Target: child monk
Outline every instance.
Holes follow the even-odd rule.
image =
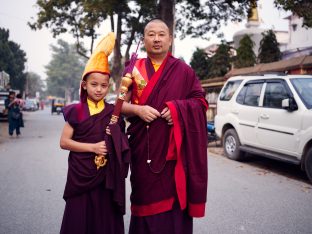
[[[60,143],[61,148],[70,151],[68,161],[68,171],[67,180],[63,197],[66,202],[64,214],[60,233],[77,234],[97,233],[114,234],[124,233],[124,227],[123,216],[125,212],[125,177],[127,176],[128,164],[130,158],[127,138],[124,132],[124,122],[120,120],[118,123],[111,126],[108,132],[110,135],[106,134],[105,130],[109,124],[114,106],[105,102],[104,99],[109,90],[109,72],[108,57],[114,46],[115,38],[113,33],[110,33],[100,42],[88,62],[82,77],[80,97],[80,103],[71,105],[64,108],[63,114],[66,122],[61,136]]]

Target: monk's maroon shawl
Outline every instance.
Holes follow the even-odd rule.
[[[66,200],[70,198],[87,192],[99,186],[102,186],[113,191],[113,199],[119,207],[119,210],[123,213],[125,213],[125,177],[127,176],[128,164],[130,159],[128,143],[126,137],[123,133],[124,129],[124,122],[122,121],[111,127],[112,138],[105,134],[105,129],[109,122],[113,110],[113,106],[105,102],[105,109],[98,114],[90,116],[87,103],[80,103],[68,106],[64,108],[64,119],[74,128],[73,140],[84,143],[96,143],[105,140],[108,148],[108,162],[106,166],[97,170],[94,160],[95,154],[92,152],[70,152],[68,160],[68,171],[67,180],[63,197]]]
[[[147,132],[146,123],[138,117],[134,117],[130,119],[131,124],[128,129],[128,134],[130,135],[129,142],[131,149],[131,182],[132,186],[131,201],[131,209],[133,215],[142,216],[155,214],[171,210],[174,200],[178,200],[182,209],[188,208],[190,215],[196,217],[203,216],[207,192],[207,150],[206,117],[205,113],[207,105],[204,98],[204,93],[196,76],[193,70],[183,62],[169,55],[160,77],[153,88],[145,103],[142,104],[151,106],[161,112],[166,106],[170,107],[171,112],[175,111],[174,127],[169,126],[166,120],[162,118],[158,118],[149,124],[148,134]],[[146,73],[150,79],[155,72],[150,59],[145,59]],[[180,130],[180,146],[174,144],[177,134],[173,134],[175,127]],[[184,173],[185,179],[185,185],[181,185],[179,179]],[[151,160],[150,166],[147,164],[148,152]],[[180,168],[178,167],[177,160],[180,164]],[[159,173],[154,173],[158,171],[162,171]]]

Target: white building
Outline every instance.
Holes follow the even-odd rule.
[[[289,27],[288,31],[281,31],[273,30],[276,36],[277,41],[279,44],[280,51],[282,52],[282,59],[287,59],[300,56],[307,55],[312,55],[312,28],[307,28],[302,26],[303,19],[295,15],[291,15],[285,18],[285,19],[289,21]],[[245,29],[238,31],[234,34],[232,44],[233,48],[238,49],[240,40],[246,35],[249,35],[255,44],[253,49],[256,56],[258,56],[259,51],[260,43],[263,37],[263,33],[267,31],[267,29],[260,28],[260,20],[259,20],[257,8],[253,8],[253,15],[249,18]],[[218,48],[218,44],[212,44],[204,49],[210,58],[215,54],[215,52]],[[231,51],[231,55],[235,55],[235,52]]]
[[[259,53],[260,41],[261,41],[263,37],[263,33],[264,33],[269,30],[258,27],[260,26],[260,21],[258,15],[258,11],[256,7],[255,6],[252,10],[252,15],[248,19],[248,21],[246,25],[246,29],[241,30],[235,33],[233,37],[234,47],[236,50],[239,46],[239,42],[245,35],[249,35],[251,39],[255,44],[253,48],[255,54],[257,57]],[[279,47],[281,51],[285,50],[288,42],[289,40],[289,35],[287,31],[277,31],[273,30],[276,36],[277,42],[279,43]]]
[[[289,21],[289,33],[288,42],[284,50],[282,50],[283,54],[283,59],[287,59],[300,56],[303,55],[312,55],[312,29],[310,28],[302,27],[303,19],[295,15],[291,15],[284,19],[290,20]]]
[[[9,74],[8,74],[4,71],[0,71],[0,89],[6,89],[6,88],[10,81],[10,77]]]

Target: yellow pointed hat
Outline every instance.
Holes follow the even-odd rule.
[[[104,73],[110,75],[109,63],[108,62],[108,57],[111,53],[114,47],[115,43],[115,36],[113,32],[109,32],[105,37],[104,36],[98,44],[87,63],[85,67],[85,69],[82,76],[83,81],[87,75],[93,72],[94,72]]]

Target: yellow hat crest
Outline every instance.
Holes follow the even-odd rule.
[[[108,57],[111,53],[114,47],[115,43],[115,36],[113,32],[109,32],[105,37],[104,36],[98,44],[87,63],[85,69],[83,73],[82,78],[83,79],[89,74],[93,72],[97,72],[101,73],[110,74],[109,64],[108,61]]]

